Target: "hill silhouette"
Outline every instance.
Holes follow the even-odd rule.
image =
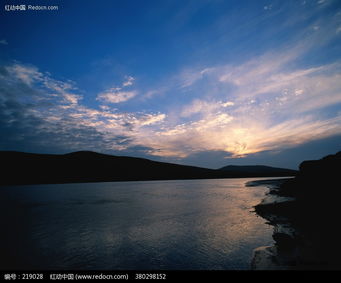
[[[305,161],[301,163],[299,172],[296,177],[285,182],[278,188],[269,192],[273,196],[283,198],[287,198],[287,201],[281,201],[263,202],[255,207],[256,212],[261,216],[268,220],[270,224],[275,225],[275,231],[273,235],[275,242],[274,258],[276,262],[286,266],[290,269],[341,269],[341,260],[340,256],[341,252],[341,230],[339,226],[341,216],[340,205],[341,192],[340,187],[341,152],[327,156],[319,160]]]
[[[282,176],[291,176],[296,175],[297,171],[289,169],[278,168],[274,167],[259,165],[251,165],[241,166],[233,165],[229,165],[221,168],[219,169],[224,171],[231,172],[238,172],[248,174],[270,174],[274,175],[278,174]]]
[[[82,151],[59,155],[57,154],[40,154],[9,151],[0,151],[0,159],[3,166],[0,182],[1,185],[20,184],[61,183],[90,182],[121,181],[156,180],[187,179],[231,178],[242,177],[254,177],[283,176],[294,175],[296,171],[284,169],[273,172],[266,170],[260,170],[252,172],[240,167],[240,170],[218,170],[153,161],[147,159],[141,158],[108,155],[89,151]]]

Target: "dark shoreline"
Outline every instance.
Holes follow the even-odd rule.
[[[281,219],[278,215],[268,212],[264,212],[274,207],[288,201],[292,201],[292,199],[278,196],[278,191],[283,184],[289,180],[289,178],[283,179],[272,179],[249,182],[245,185],[249,187],[256,186],[266,186],[269,190],[259,204],[254,207],[255,213],[267,220],[267,224],[274,226],[273,237],[275,244],[272,246],[263,246],[256,248],[253,252],[253,258],[251,264],[251,270],[291,270],[290,266],[287,266],[278,252],[278,238],[285,235],[288,237],[292,237],[294,232],[287,219]]]
[[[268,181],[267,183],[256,182],[252,185],[266,185],[270,190],[261,203],[255,206],[255,213],[267,220],[270,225],[274,226],[273,238],[276,243],[271,247],[261,247],[255,250],[252,265],[253,270],[341,270],[341,230],[339,226],[341,216],[340,207],[341,192],[339,186],[339,179],[341,164],[341,152],[316,161],[306,161],[301,164],[299,174],[294,178],[281,183]]]

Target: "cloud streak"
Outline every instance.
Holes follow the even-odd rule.
[[[131,99],[137,95],[137,92],[135,91],[121,91],[118,89],[113,88],[115,89],[110,89],[107,91],[98,95],[97,98],[99,100],[103,102],[110,103],[114,103],[114,104],[118,103],[125,102]]]
[[[128,88],[133,85],[133,83],[135,79],[131,76],[126,76],[124,81],[121,86],[122,87],[114,87],[107,90],[97,95],[97,100],[102,101],[100,102],[115,104],[125,102],[135,97],[138,93],[136,90],[126,90],[124,89]]]

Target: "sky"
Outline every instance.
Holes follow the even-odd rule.
[[[81,0],[1,0],[0,34],[0,149],[42,153],[64,153],[82,150],[90,150],[109,154],[140,157],[169,162],[213,168],[219,168],[228,164],[243,165],[261,164],[295,169],[303,160],[320,158],[341,150],[341,1],[337,0],[256,0],[113,0],[109,1]],[[17,4],[58,6],[58,10],[5,11],[7,4]]]

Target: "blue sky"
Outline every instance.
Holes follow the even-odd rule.
[[[58,11],[4,11],[4,3],[32,4],[32,1],[1,1],[0,60],[0,150],[15,150],[48,153],[63,153],[78,150],[93,150],[106,153],[144,157],[158,160],[216,168],[229,164],[261,164],[296,168],[302,160],[317,158],[341,150],[341,3],[337,0],[251,1],[206,0],[184,1],[168,0],[149,1],[117,0],[110,1],[44,0],[34,1],[35,5],[59,5]]]

